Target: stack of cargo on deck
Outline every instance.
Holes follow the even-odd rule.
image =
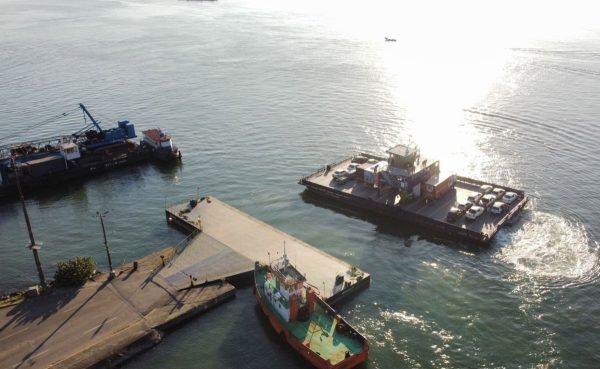
[[[87,176],[129,164],[144,162],[154,159],[169,161],[182,158],[178,148],[174,146],[170,135],[164,133],[158,128],[143,131],[143,139],[139,144],[133,140],[136,136],[134,125],[128,121],[119,121],[117,127],[106,130],[102,129],[99,123],[81,103],[80,108],[91,122],[81,130],[68,136],[58,136],[29,142],[0,146],[0,196],[15,193],[17,189],[17,177],[23,187],[32,188],[54,184],[73,179]]]
[[[403,224],[413,225],[423,229],[449,238],[487,244],[494,238],[499,228],[506,224],[524,207],[528,200],[524,191],[468,178],[453,174],[442,175],[439,161],[423,157],[417,147],[398,145],[387,151],[387,156],[362,153],[331,164],[301,179],[299,183],[305,186],[311,192],[328,197],[340,202],[398,220]],[[479,200],[490,187],[497,201],[483,203]],[[515,197],[503,204],[502,197],[505,193]],[[456,216],[449,217],[449,213],[458,209]],[[497,210],[500,203],[500,211],[490,211],[495,205]]]

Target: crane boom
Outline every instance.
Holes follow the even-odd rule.
[[[96,128],[97,128],[101,133],[102,129],[99,124],[99,122],[95,120],[95,119],[82,103],[79,104],[80,107],[83,111],[90,119]]]

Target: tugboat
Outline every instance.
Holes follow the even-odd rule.
[[[67,136],[59,136],[33,141],[0,146],[0,196],[16,193],[17,174],[23,187],[29,189],[60,183],[76,178],[86,177],[125,165],[149,161],[155,159],[166,161],[178,160],[182,157],[179,149],[173,145],[171,136],[163,132],[158,128],[144,131],[144,140],[140,143],[135,142],[136,134],[134,125],[127,120],[119,121],[117,127],[105,130],[86,108],[83,104],[78,104],[84,114],[91,122],[79,131]]]
[[[324,301],[318,296],[318,289],[306,284],[306,278],[290,264],[285,251],[283,257],[276,260],[267,265],[256,262],[254,274],[255,278],[255,294],[262,311],[268,318],[275,331],[295,350],[307,360],[316,368],[331,369],[345,369],[352,368],[368,359],[368,341],[339,315]]]
[[[148,145],[153,152],[155,157],[161,160],[167,161],[175,159],[181,159],[182,155],[178,148],[173,144],[171,135],[163,132],[160,128],[154,128],[149,130],[143,131],[143,139],[141,143],[142,146]]]

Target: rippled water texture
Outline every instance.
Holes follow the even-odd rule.
[[[221,0],[214,2],[162,0],[25,1],[0,0],[0,144],[71,132],[82,127],[82,115],[76,108],[81,101],[109,128],[116,120],[131,119],[138,131],[158,125],[172,133],[184,156],[183,165],[171,167],[145,165],[112,172],[59,190],[26,196],[36,238],[45,243],[40,254],[47,274],[51,276],[58,261],[74,255],[92,255],[104,270],[106,266],[96,211],[109,211],[106,221],[115,264],[126,262],[183,239],[182,234],[165,226],[164,204],[185,201],[196,193],[211,194],[323,250],[371,272],[372,286],[338,307],[372,342],[368,368],[598,368],[600,362],[599,221],[600,141],[600,33],[595,6],[586,3],[504,2],[494,5],[478,2],[316,2]],[[533,200],[515,223],[501,231],[489,249],[477,250],[446,242],[427,240],[411,229],[304,195],[296,180],[317,168],[356,150],[382,151],[398,143],[418,144],[424,155],[440,157],[443,170],[524,189]],[[258,311],[250,289],[239,289],[236,299],[166,336],[165,342],[126,365],[130,368],[302,368],[308,365],[278,340]],[[0,203],[0,291],[11,291],[35,283],[36,276],[21,210],[17,202]]]

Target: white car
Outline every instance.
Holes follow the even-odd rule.
[[[473,192],[468,196],[467,201],[473,204],[473,205],[477,205],[479,201],[483,195],[481,193],[475,192]]]
[[[490,185],[486,184],[480,186],[480,192],[485,195],[486,194],[490,193],[493,189],[494,188]]]
[[[502,198],[502,202],[504,202],[506,204],[512,204],[517,198],[517,194],[513,192],[507,192]]]
[[[500,201],[496,201],[492,206],[490,209],[490,212],[498,215],[503,213],[508,207],[509,206],[505,203]]]
[[[492,206],[497,199],[495,195],[493,194],[485,194],[480,200],[480,204],[485,208]]]
[[[472,220],[476,220],[478,217],[484,213],[484,208],[476,205],[474,205],[467,211],[466,216],[465,214],[466,219]]]
[[[467,201],[461,201],[456,204],[456,207],[464,212],[465,212],[473,205],[471,202]]]
[[[348,174],[354,174],[359,166],[361,164],[356,163],[353,163],[349,164],[346,170]]]
[[[346,176],[349,174],[347,170],[345,169],[338,169],[333,172],[332,176],[334,179],[338,179],[338,178]]]
[[[350,178],[347,176],[342,176],[338,177],[334,179],[337,183],[342,184],[346,183]]]
[[[496,199],[500,200],[505,194],[505,190],[501,188],[494,188],[491,193],[492,194],[496,196]]]

